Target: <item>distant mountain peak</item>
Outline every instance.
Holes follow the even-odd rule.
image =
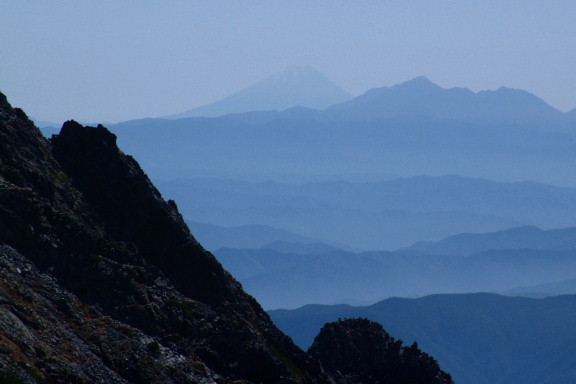
[[[399,91],[415,93],[435,91],[440,91],[444,90],[444,89],[430,80],[424,76],[420,76],[396,85],[392,86],[389,90],[394,91]]]
[[[487,90],[479,91],[478,94],[484,94],[497,93],[505,95],[522,95],[526,97],[535,98],[536,98],[540,99],[536,96],[527,91],[515,88],[508,87],[504,86],[502,86],[494,90]]]
[[[399,118],[428,118],[448,120],[456,120],[474,122],[501,123],[544,124],[563,118],[562,113],[550,106],[543,100],[524,90],[502,87],[496,90],[473,92],[466,88],[444,88],[436,84],[423,75],[390,87],[377,88],[369,90],[365,93],[351,100],[328,108],[332,118],[355,120],[361,119],[365,120]]]
[[[215,117],[224,115],[257,111],[284,110],[295,107],[304,107],[316,109],[322,109],[334,104],[343,102],[353,98],[350,94],[324,76],[314,68],[306,66],[294,66],[266,78],[244,89],[216,102],[175,115],[167,117],[173,119],[189,117]]]
[[[419,76],[412,79],[399,84],[396,86],[409,85],[428,86],[432,86],[439,87],[438,85],[433,82],[425,76]]]

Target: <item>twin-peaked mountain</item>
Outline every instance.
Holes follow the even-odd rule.
[[[401,118],[418,119],[429,118],[443,120],[467,121],[472,123],[539,124],[564,119],[564,114],[550,106],[541,99],[525,91],[502,87],[494,91],[483,91],[475,93],[465,88],[444,89],[424,77],[419,77],[406,82],[390,87],[372,89],[352,100],[331,107],[323,112],[324,117],[335,120],[343,119],[350,120],[396,119]]]

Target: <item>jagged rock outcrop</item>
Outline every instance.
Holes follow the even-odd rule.
[[[452,384],[450,375],[440,370],[436,360],[420,350],[416,343],[411,346],[402,346],[402,340],[396,340],[387,333],[380,324],[364,319],[343,319],[324,325],[308,352],[312,356],[320,361],[327,372],[337,379],[338,384],[364,383],[379,384],[415,384],[419,383],[434,384]]]
[[[29,383],[334,383],[332,364],[325,371],[313,354],[306,354],[274,326],[266,313],[192,236],[173,202],[164,200],[136,162],[117,148],[115,136],[103,127],[84,127],[73,121],[65,123],[60,134],[47,141],[21,110],[12,108],[0,92],[0,382]]]

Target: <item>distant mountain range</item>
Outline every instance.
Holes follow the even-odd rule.
[[[215,251],[216,257],[242,284],[266,309],[296,308],[309,303],[330,304],[344,303],[353,304],[369,304],[388,297],[417,297],[437,293],[506,292],[511,295],[533,296],[534,289],[525,289],[521,291],[512,291],[517,287],[529,287],[567,280],[576,276],[576,250],[566,251],[534,250],[499,250],[481,252],[468,257],[440,255],[412,255],[400,252],[369,252],[357,253],[329,250],[322,252],[298,253],[287,250],[259,249],[238,249],[222,248]],[[548,296],[555,291],[539,289],[540,296]],[[564,292],[576,293],[568,286]]]
[[[540,98],[526,91],[504,87],[494,90],[473,92],[465,88],[443,88],[422,76],[390,87],[374,88],[355,98],[332,105],[325,109],[301,108],[293,108],[282,111],[271,111],[263,108],[241,113],[232,113],[226,117],[246,122],[259,123],[282,119],[329,121],[346,121],[401,120],[449,120],[478,124],[518,124],[532,126],[543,126],[550,123],[565,125],[573,121],[574,112],[564,113],[552,107]]]
[[[280,111],[299,106],[317,109],[322,109],[334,104],[348,100],[352,98],[350,94],[329,80],[312,67],[292,67],[265,79],[228,97],[210,104],[167,117],[173,119],[192,117],[215,117],[233,113],[273,110]]]
[[[274,243],[283,242],[302,244],[315,243],[314,239],[281,229],[277,229],[269,226],[256,224],[233,227],[223,227],[211,224],[188,221],[186,223],[198,241],[207,249],[211,251],[224,247],[235,248],[257,248],[269,246]]]
[[[352,253],[319,244],[287,243],[275,243],[256,249],[240,249],[222,248],[214,251],[221,263],[267,308],[292,308],[311,303],[331,304],[336,303],[364,304],[392,296],[413,297],[436,293],[459,293],[485,291],[496,292],[514,296],[545,297],[561,294],[576,293],[576,257],[575,228],[544,231],[534,227],[521,227],[492,233],[455,235],[425,247],[420,243],[397,252],[372,252]]]
[[[313,240],[343,245],[360,250],[391,250],[409,246],[419,241],[435,241],[465,232],[475,233],[490,232],[528,225],[547,229],[576,227],[576,189],[556,187],[532,182],[518,183],[504,183],[487,180],[452,176],[403,178],[369,183],[329,182],[295,184],[272,182],[254,182],[212,179],[158,181],[157,184],[165,196],[178,202],[179,208],[187,220],[227,227],[263,225],[292,232]],[[272,241],[294,241],[294,238],[276,237]],[[251,247],[260,248],[265,243],[252,241]],[[243,232],[248,243],[249,232]]]
[[[37,127],[46,128],[58,128],[58,129],[63,125],[60,123],[56,123],[49,121],[44,121],[38,120],[32,117],[29,118],[34,122],[34,123]]]
[[[576,167],[576,112],[564,113],[556,110],[537,97],[526,92],[504,88],[476,93],[462,88],[443,89],[422,77],[395,86],[373,89],[358,97],[321,110],[302,107],[293,107],[283,111],[261,111],[228,114],[219,118],[152,119],[134,120],[110,126],[122,148],[139,159],[144,169],[155,179],[214,177],[259,180],[346,180],[351,174],[412,176],[453,174],[507,181],[532,180],[564,186],[576,186],[573,171]],[[44,133],[51,135],[55,130],[47,128]],[[253,106],[247,109],[267,109],[261,106]]]
[[[426,121],[431,120],[466,122],[472,124],[520,125],[546,127],[573,127],[576,122],[576,107],[566,114],[552,107],[539,97],[523,90],[501,87],[495,90],[474,92],[466,88],[443,88],[422,76],[392,86],[373,88],[358,96],[354,97],[312,67],[290,67],[220,100],[176,114],[164,117],[166,119],[177,119],[197,117],[222,117],[250,123],[261,124],[276,120],[353,121],[396,120]],[[39,127],[56,127],[60,125],[43,121],[36,121]]]
[[[460,234],[443,239],[437,242],[421,242],[402,249],[402,251],[409,251],[432,254],[456,255],[467,256],[479,252],[491,250],[506,249],[534,249],[565,250],[576,249],[576,227],[544,231],[538,228],[529,226],[524,226],[507,230],[489,233],[466,233]]]
[[[364,317],[380,323],[390,332],[408,343],[417,340],[419,347],[435,356],[442,367],[451,373],[455,382],[461,384],[570,384],[576,382],[576,328],[573,323],[576,316],[576,295],[538,299],[505,297],[491,294],[467,294],[463,295],[436,295],[415,299],[392,298],[367,307],[309,305],[296,310],[279,310],[269,312],[274,322],[298,344],[305,349],[310,345],[314,336],[325,322],[341,318]]]
[[[331,243],[330,244],[285,230],[259,224],[238,226],[234,227],[224,227],[210,224],[188,221],[186,223],[196,238],[207,250],[215,251],[221,248],[250,249],[265,249],[274,250],[282,252],[302,254],[317,253],[323,253],[338,250],[352,250],[344,245]]]
[[[565,280],[528,286],[523,286],[504,291],[503,294],[511,296],[519,296],[539,298],[569,294],[576,294],[576,278],[571,278]]]
[[[112,131],[117,134],[120,147],[139,158],[144,169],[155,179],[219,177],[249,180],[285,180],[299,177],[304,180],[324,179],[343,180],[350,174],[446,175],[453,174],[509,181],[532,180],[559,185],[576,186],[576,180],[573,176],[576,165],[576,129],[568,129],[563,123],[553,122],[542,127],[518,125],[469,123],[443,120],[381,120],[360,122],[283,119],[259,123],[239,121],[227,118],[197,118],[174,120],[150,119],[123,123],[111,126]]]
[[[481,233],[464,233],[448,237],[435,242],[418,242],[408,247],[401,248],[397,251],[408,254],[427,254],[432,255],[469,256],[481,252],[500,250],[553,250],[557,251],[576,250],[576,227],[548,230],[544,230],[531,226],[523,226],[495,232]],[[288,231],[258,224],[233,227],[223,227],[211,224],[187,221],[186,223],[193,233],[195,237],[207,250],[214,251],[225,248],[254,250],[255,249],[276,251],[291,254],[319,254],[340,251],[354,251],[345,245],[325,242]],[[549,287],[572,287],[568,280],[565,284],[552,283]],[[540,292],[550,292],[542,285]],[[524,290],[537,289],[532,287],[524,287]]]
[[[493,91],[481,91],[476,93],[464,88],[442,88],[423,76],[389,87],[374,88],[355,98],[311,67],[293,67],[263,80],[226,98],[207,105],[167,117],[171,119],[194,117],[217,117],[226,115],[230,118],[252,122],[262,122],[277,119],[309,119],[335,121],[367,121],[379,119],[431,119],[463,121],[473,123],[494,123],[540,125],[555,121],[570,121],[573,112],[566,114],[552,107],[536,96],[525,91],[503,87]]]

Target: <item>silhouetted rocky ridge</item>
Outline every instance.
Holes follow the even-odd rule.
[[[173,202],[164,200],[134,159],[118,149],[115,136],[103,127],[85,127],[73,121],[65,122],[60,134],[47,141],[22,110],[10,107],[4,95],[0,94],[0,275],[0,382],[31,383],[334,383],[331,371],[324,371],[318,361],[295,346],[291,340],[276,328],[257,302],[243,291],[242,287],[192,236]]]

